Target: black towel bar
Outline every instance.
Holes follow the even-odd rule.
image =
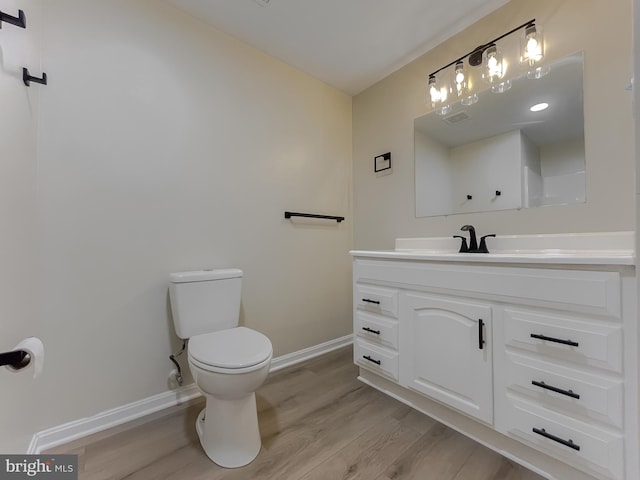
[[[339,223],[346,219],[345,217],[339,216],[334,216],[314,214],[303,213],[284,211],[284,218],[289,219],[294,216],[301,217],[317,218],[335,220]]]

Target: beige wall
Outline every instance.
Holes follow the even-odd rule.
[[[635,225],[635,197],[631,93],[624,90],[631,77],[631,2],[627,0],[612,2],[576,0],[513,0],[508,4],[354,98],[353,104],[354,224],[354,247],[358,249],[390,249],[396,237],[440,236],[457,234],[460,226],[471,222],[482,233],[508,234],[633,230]],[[580,51],[584,51],[584,99],[587,169],[587,203],[582,205],[416,218],[414,201],[413,120],[429,111],[424,101],[428,74],[477,46],[532,18],[544,28],[547,59],[552,60]],[[388,151],[392,152],[393,173],[377,177],[372,168],[373,157]]]
[[[35,75],[39,74],[40,65],[39,36],[39,10],[35,2],[30,0],[0,0],[0,10],[16,17],[19,9],[30,11],[27,30],[5,23],[0,31],[0,250],[0,351],[10,351],[21,339],[40,334],[40,323],[37,317],[36,292],[36,165],[37,114],[39,99],[39,88],[26,89],[22,82],[22,68],[26,67]],[[38,405],[39,383],[33,379],[30,373],[14,374],[0,367],[0,453],[23,452],[37,424],[36,415],[30,415]]]
[[[351,272],[348,251],[351,245],[351,98],[346,95],[155,0],[59,0],[43,3],[43,67],[49,76],[49,86],[32,88],[40,93],[37,177],[32,155],[22,167],[27,178],[15,180],[14,197],[27,203],[17,211],[31,216],[37,183],[39,294],[33,297],[42,324],[36,329],[15,328],[14,338],[31,333],[43,337],[47,351],[44,374],[37,382],[41,413],[24,408],[20,417],[34,416],[27,425],[8,433],[3,424],[0,435],[27,434],[167,391],[171,364],[167,356],[179,346],[172,327],[167,292],[170,272],[211,267],[238,267],[244,270],[241,322],[270,336],[276,357],[351,333]],[[347,216],[347,222],[293,222],[282,218],[285,209]],[[24,89],[4,86],[17,80],[1,72],[1,85],[25,96]],[[12,311],[25,302],[22,288]],[[0,117],[9,123],[11,114],[3,106]],[[12,262],[17,271],[19,255]],[[25,143],[35,150],[32,139]]]

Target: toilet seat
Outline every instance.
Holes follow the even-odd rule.
[[[270,340],[264,335],[254,330],[244,327],[238,327],[195,336],[189,339],[188,357],[197,366],[205,370],[232,373],[242,373],[262,368],[263,364],[271,359],[272,353],[272,346]]]

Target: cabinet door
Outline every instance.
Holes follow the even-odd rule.
[[[435,399],[489,424],[493,422],[491,306],[455,298],[410,292],[406,293],[401,312],[401,384]]]

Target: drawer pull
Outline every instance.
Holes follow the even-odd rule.
[[[379,305],[380,303],[380,301],[373,300],[365,298],[363,298],[362,301],[368,303]]]
[[[367,355],[363,355],[363,358],[368,361],[374,363],[378,365],[381,365],[381,361],[380,360],[376,360]]]
[[[574,443],[571,439],[565,440],[561,438],[546,432],[545,429],[539,429],[534,427],[532,430],[535,433],[549,439],[559,443],[575,450],[578,451],[580,450],[580,446]]]
[[[478,324],[479,328],[478,333],[478,348],[482,350],[485,343],[483,336],[484,323],[482,319],[479,319]]]
[[[534,334],[529,335],[533,338],[552,342],[577,347],[578,347],[580,343],[569,340],[565,340],[544,336],[546,335]]]
[[[379,330],[374,330],[370,328],[366,327],[362,327],[363,330],[377,335],[380,335],[381,331]]]
[[[532,385],[545,389],[564,395],[577,399],[580,399],[580,395],[575,393],[571,390],[564,390],[554,386],[548,385],[544,382],[532,381]]]

